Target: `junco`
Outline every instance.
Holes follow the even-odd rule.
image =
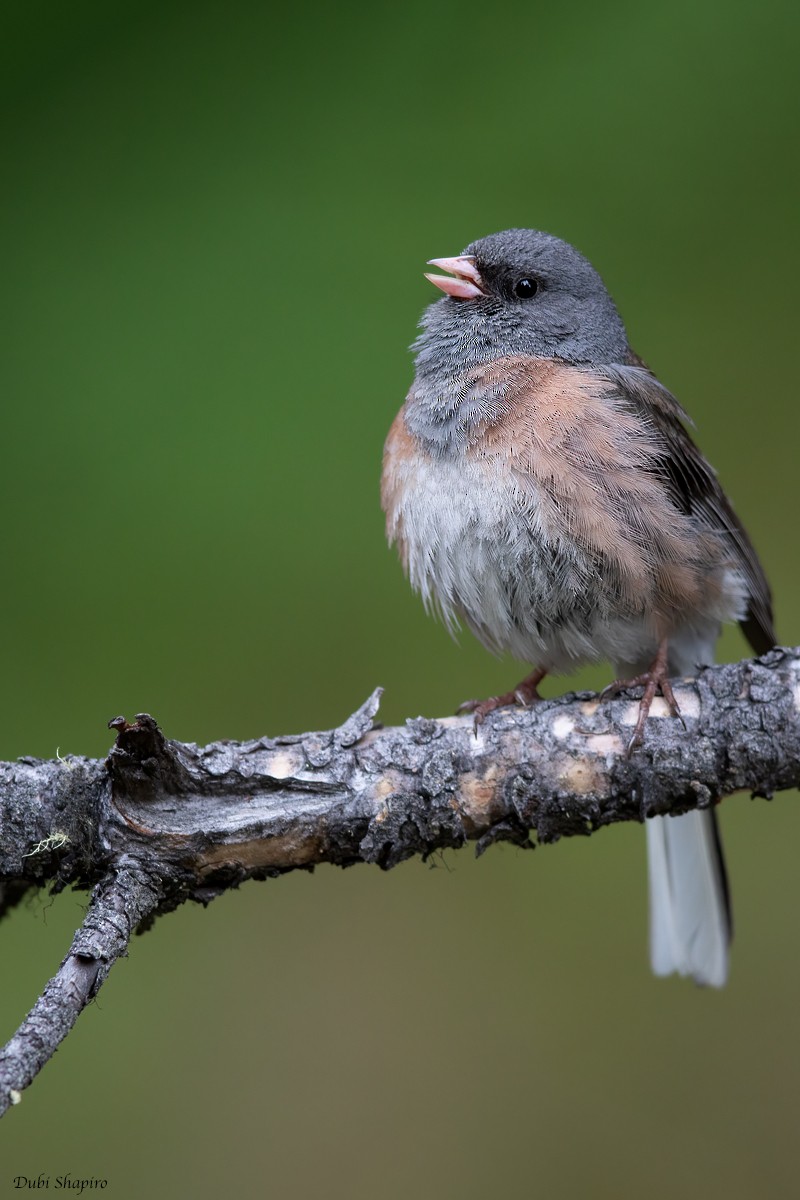
[[[630,751],[642,741],[651,700],[658,691],[678,715],[668,676],[691,674],[698,664],[711,662],[722,621],[738,620],[756,654],[775,645],[769,587],[754,549],[711,468],[686,432],[684,410],[629,346],[623,323],[598,273],[574,247],[547,233],[516,228],[475,241],[459,257],[429,260],[448,274],[426,276],[446,294],[426,310],[414,348],[417,375],[385,443],[382,492],[389,541],[395,542],[412,585],[452,629],[462,620],[492,652],[507,651],[535,668],[511,693],[465,705],[479,723],[496,707],[538,699],[537,686],[546,673],[567,671],[587,662],[610,660],[618,677],[606,694],[633,685],[644,689]],[[725,870],[714,813],[706,810],[648,820],[651,960],[655,974],[688,974],[701,984],[720,986],[726,981],[731,924]]]

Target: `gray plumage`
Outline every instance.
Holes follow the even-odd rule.
[[[426,309],[414,348],[417,376],[387,440],[382,487],[389,539],[397,542],[412,584],[452,629],[461,619],[493,652],[505,651],[546,671],[564,671],[598,659],[644,671],[662,644],[668,644],[670,668],[684,672],[711,658],[722,621],[739,620],[758,653],[774,643],[769,588],[753,547],[711,469],[687,433],[682,408],[630,349],[621,319],[598,273],[574,248],[547,233],[514,229],[473,242],[458,261],[471,284]],[[729,926],[724,871],[713,816],[690,813],[688,817],[648,824],[652,903],[652,961],[657,974],[675,970],[719,986],[726,975]]]
[[[628,344],[623,323],[599,273],[575,248],[547,232],[517,229],[489,236],[469,245],[462,253],[474,257],[489,294],[476,305],[444,298],[428,306],[420,322],[422,331],[413,346],[418,382],[441,387],[468,368],[512,353],[556,358],[573,363],[603,363],[624,362]],[[514,282],[526,276],[534,276],[540,284],[533,321],[530,302],[514,297]]]

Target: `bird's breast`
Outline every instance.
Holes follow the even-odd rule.
[[[436,455],[409,431],[403,410],[392,426],[385,448],[382,493],[389,541],[397,544],[401,559],[413,587],[420,593],[427,608],[436,612],[453,631],[462,619],[488,648],[496,652],[508,650],[521,659],[540,660],[547,654],[556,628],[568,633],[569,629],[581,627],[580,651],[565,658],[585,658],[590,651],[586,631],[591,621],[591,592],[595,566],[591,558],[570,541],[554,546],[543,522],[545,507],[536,484],[516,478],[512,460],[488,454]]]
[[[549,360],[514,357],[479,366],[441,386],[419,378],[391,429],[385,448],[382,493],[389,540],[396,543],[412,585],[452,628],[461,617],[488,647],[552,668],[603,658],[620,659],[619,648],[648,647],[679,625],[736,610],[740,599],[727,600],[726,565],[715,539],[672,503],[660,464],[664,453],[651,424],[602,372]]]

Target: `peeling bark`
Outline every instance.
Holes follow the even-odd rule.
[[[168,740],[149,715],[109,722],[117,737],[107,759],[20,760],[0,767],[0,916],[36,886],[93,888],[88,915],[58,973],[0,1056],[0,1114],[43,1067],[126,947],[132,931],[189,899],[204,902],[250,878],[261,879],[326,862],[345,867],[361,861],[388,869],[407,858],[475,841],[478,854],[499,839],[523,845],[590,833],[607,824],[710,805],[741,789],[765,797],[800,784],[800,650],[777,650],[755,661],[710,668],[674,685],[686,726],[671,718],[663,701],[654,701],[643,744],[629,760],[624,752],[638,713],[638,701],[623,697],[601,704],[593,694],[570,695],[526,709],[503,709],[491,715],[476,733],[470,718],[410,719],[402,728],[376,726],[380,688],[341,727],[330,731],[197,747]]]

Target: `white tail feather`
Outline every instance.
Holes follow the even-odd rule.
[[[655,975],[664,976],[674,972],[691,977],[699,984],[720,987],[727,981],[731,923],[725,868],[714,811],[697,810],[677,817],[654,817],[646,822],[649,873],[651,966]],[[669,668],[672,675],[692,674],[699,663],[712,663],[718,629],[713,625],[703,631],[681,630],[669,642]],[[636,676],[650,665],[645,662],[617,665],[620,677]]]
[[[655,817],[646,822],[650,889],[650,948],[652,969],[659,977],[674,972],[691,977],[699,984],[721,987],[727,980],[730,931],[726,883],[713,812],[694,811],[678,817]]]

